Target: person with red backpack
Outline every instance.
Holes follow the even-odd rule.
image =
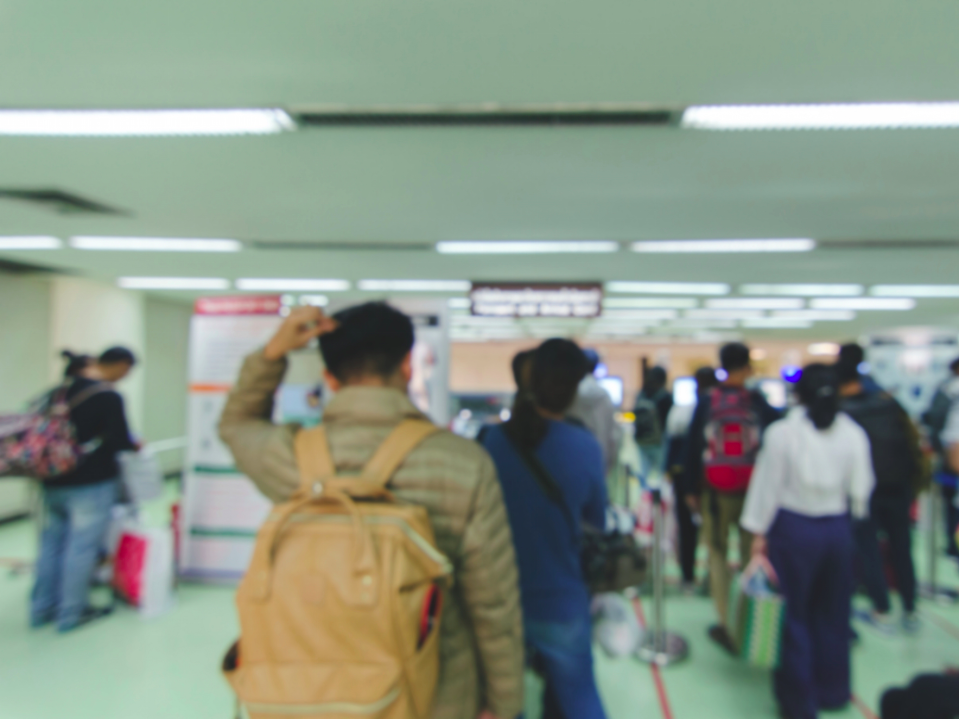
[[[710,591],[720,620],[708,630],[710,638],[730,653],[737,654],[737,648],[726,626],[728,602],[732,577],[728,562],[728,536],[731,527],[739,527],[741,559],[750,557],[752,535],[739,525],[747,491],[764,430],[781,416],[766,400],[760,391],[747,389],[746,382],[754,374],[750,361],[750,349],[742,343],[731,343],[721,347],[720,356],[722,383],[699,400],[688,434],[682,492],[691,511],[703,517],[703,534],[709,550]]]

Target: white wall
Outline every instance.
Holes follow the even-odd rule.
[[[20,411],[25,403],[50,386],[48,369],[52,353],[48,329],[51,311],[50,294],[50,283],[48,279],[0,272],[0,413]],[[0,481],[0,520],[29,510],[29,486],[27,481],[5,479]]]
[[[186,436],[189,331],[193,308],[190,304],[147,298],[145,304],[145,360],[143,369],[145,381],[144,398],[146,410],[143,427],[143,435],[149,443]],[[184,450],[163,451],[159,456],[165,472],[183,469]]]
[[[120,345],[130,348],[137,356],[145,359],[146,340],[145,299],[142,293],[129,291],[79,278],[58,276],[51,280],[51,314],[49,326],[49,343],[55,353],[65,349],[96,355],[111,346]],[[118,387],[125,399],[127,416],[133,432],[141,434],[144,428],[145,388],[145,371],[141,364]],[[57,357],[48,363],[50,380],[60,376],[63,364]]]

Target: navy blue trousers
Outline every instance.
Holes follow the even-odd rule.
[[[786,600],[786,614],[780,666],[774,673],[774,692],[784,715],[792,719],[815,719],[819,710],[839,708],[847,704],[851,697],[849,616],[853,582],[853,536],[849,516],[808,517],[781,509],[767,536],[769,558],[779,578],[780,588]]]

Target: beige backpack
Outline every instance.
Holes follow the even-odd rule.
[[[427,511],[423,507],[398,503],[385,486],[409,453],[438,428],[426,421],[410,420],[402,422],[380,447],[359,475],[339,475],[332,461],[324,427],[299,432],[294,445],[303,483],[291,502],[276,506],[259,532],[250,566],[236,593],[242,636],[224,660],[224,671],[246,715],[253,719],[341,719],[363,717],[378,719],[427,719],[431,709],[439,671],[439,626],[442,592],[453,570],[447,558],[437,550]]]

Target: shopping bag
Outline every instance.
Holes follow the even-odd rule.
[[[125,451],[117,454],[121,472],[121,476],[128,499],[135,504],[139,504],[159,498],[163,492],[163,476],[157,457],[147,450],[136,452]]]
[[[643,633],[632,605],[623,595],[616,593],[597,594],[592,600],[591,611],[593,619],[593,637],[609,657],[613,658],[631,656],[642,641]]]
[[[168,528],[138,528],[126,528],[120,536],[114,561],[113,585],[117,595],[138,608],[143,617],[157,616],[167,611],[173,603],[174,569],[174,545],[172,531]]]
[[[756,556],[733,583],[728,622],[732,636],[739,650],[740,657],[751,666],[770,669],[779,666],[782,634],[785,618],[785,599],[777,592],[775,573],[765,557]]]

